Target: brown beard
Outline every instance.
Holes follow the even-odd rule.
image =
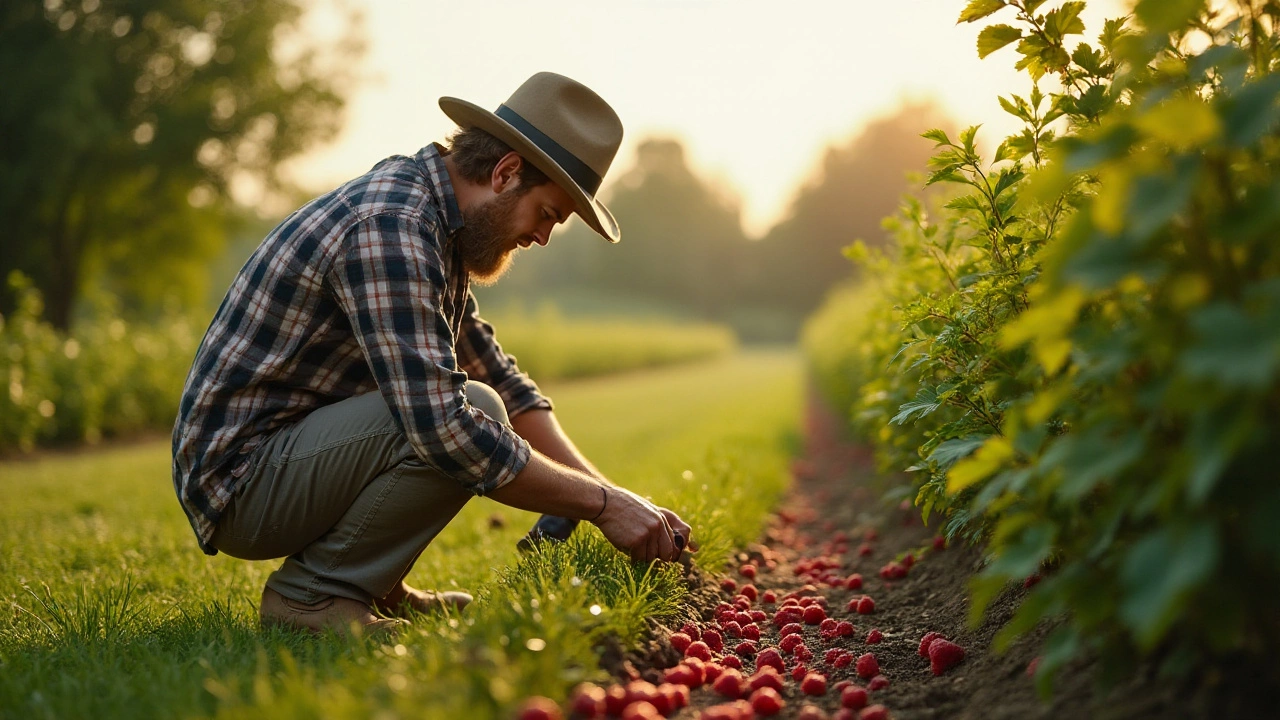
[[[507,249],[514,238],[510,230],[519,194],[509,190],[463,213],[464,225],[458,232],[457,238],[464,267],[472,279],[482,285],[489,285],[497,281],[509,268],[513,251]]]

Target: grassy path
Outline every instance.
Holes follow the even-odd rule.
[[[593,531],[580,534],[570,546],[520,563],[513,547],[534,516],[483,499],[472,502],[424,554],[409,580],[426,587],[462,586],[478,593],[478,602],[461,618],[423,619],[394,647],[259,632],[254,622],[256,596],[275,562],[253,563],[201,555],[171,492],[166,441],[0,465],[0,717],[330,716],[503,717],[520,697],[532,693],[558,697],[576,680],[597,675],[592,645],[602,632],[634,639],[647,618],[677,612],[682,589],[675,570],[647,571],[622,562]],[[755,537],[784,485],[787,456],[793,448],[801,397],[799,359],[788,351],[746,353],[702,364],[547,386],[561,420],[580,447],[613,479],[686,513],[705,542],[700,564],[716,566],[730,550]]]

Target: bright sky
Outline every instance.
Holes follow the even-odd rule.
[[[887,114],[905,99],[935,99],[962,125],[982,123],[991,145],[1016,125],[998,106],[997,95],[1030,90],[1029,79],[1012,69],[1016,56],[1010,47],[980,62],[974,46],[979,29],[1013,11],[974,24],[956,25],[964,0],[541,0],[349,0],[364,13],[368,46],[362,73],[368,78],[350,99],[345,126],[337,140],[292,162],[290,176],[312,189],[327,189],[361,173],[386,155],[412,153],[429,142],[443,139],[454,126],[436,105],[440,95],[453,95],[494,110],[531,74],[545,69],[572,77],[596,91],[620,114],[626,131],[624,142],[601,191],[607,202],[610,180],[632,165],[638,141],[656,134],[682,139],[695,170],[741,198],[746,231],[759,236],[784,213],[798,186],[812,174],[824,146],[851,138],[868,119]],[[1094,42],[1104,19],[1123,13],[1125,0],[1089,0],[1086,40]]]

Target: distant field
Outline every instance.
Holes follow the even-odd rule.
[[[523,696],[535,693],[559,698],[576,680],[597,675],[593,643],[606,632],[634,642],[648,618],[679,613],[681,589],[672,571],[635,569],[609,548],[594,529],[578,533],[569,547],[521,561],[513,546],[535,517],[481,498],[471,503],[424,554],[408,580],[421,587],[464,587],[479,597],[462,618],[424,618],[395,646],[304,638],[256,629],[256,599],[275,562],[252,563],[200,554],[170,487],[167,442],[0,464],[0,717],[436,717],[501,718]],[[699,563],[713,568],[757,531],[784,486],[800,406],[800,361],[791,351],[756,351],[699,364],[568,383],[543,383],[563,424],[582,449],[613,479],[682,512],[704,541]]]

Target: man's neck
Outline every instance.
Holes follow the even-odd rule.
[[[444,155],[443,160],[459,209],[464,213],[468,211],[476,201],[478,188],[461,175],[456,166],[451,155]]]

